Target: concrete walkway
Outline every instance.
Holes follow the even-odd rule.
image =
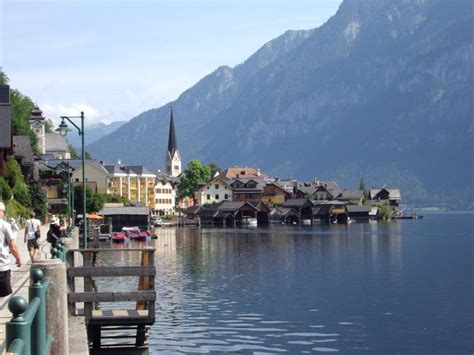
[[[28,300],[29,275],[30,271],[31,263],[26,243],[23,242],[24,234],[24,229],[17,232],[17,244],[23,265],[20,268],[16,267],[13,256],[11,257],[12,271],[12,285],[13,293],[5,297],[0,297],[0,354],[6,354],[5,333],[5,325],[11,318],[11,314],[8,308],[8,302],[11,296],[21,296]],[[84,317],[77,317],[69,316],[68,322],[69,338],[69,355],[83,355],[89,353]],[[50,245],[46,240],[46,234],[50,225],[43,225],[41,228],[40,250],[38,256],[40,260],[50,259]]]
[[[19,268],[15,265],[14,257],[11,257],[12,272],[11,281],[13,293],[11,295],[4,297],[0,297],[0,354],[4,354],[6,352],[5,345],[5,325],[11,318],[11,314],[8,308],[8,302],[11,296],[21,296],[28,300],[29,275],[31,263],[26,243],[23,242],[24,236],[24,229],[17,231],[17,237],[16,242],[20,253],[21,259],[23,265]],[[50,244],[46,242],[46,236],[49,226],[44,224],[41,228],[40,251],[38,255],[40,259],[45,259],[49,258],[49,254]]]

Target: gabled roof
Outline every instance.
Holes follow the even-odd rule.
[[[372,188],[374,189],[370,189],[369,194],[370,199],[377,199],[377,195],[381,192],[383,191],[387,191],[389,196],[389,199],[392,200],[400,200],[401,198],[401,194],[399,189],[389,188]]]
[[[100,215],[108,216],[113,215],[149,215],[150,213],[150,208],[148,207],[106,207],[97,213]]]
[[[278,190],[282,191],[287,196],[291,194],[290,192],[286,190],[283,186],[280,185],[276,182],[269,182],[265,184],[264,191],[266,187],[271,185],[275,186]]]
[[[282,206],[283,207],[296,208],[301,209],[299,208],[309,207],[313,207],[313,203],[310,201],[309,200],[300,198],[301,199],[294,198],[293,199],[289,199],[284,202]]]
[[[291,215],[296,216],[298,216],[298,212],[291,208],[281,207],[276,207],[278,208],[273,208],[270,213],[270,214],[274,216],[278,216],[287,217]]]
[[[58,133],[45,133],[45,151],[46,153],[53,152],[69,152],[69,149],[68,144],[65,137]]]
[[[73,170],[82,169],[82,160],[80,159],[63,159],[65,160],[57,159],[43,159],[42,162],[45,166],[53,168],[61,164],[69,164],[69,165],[72,169]],[[85,161],[86,165],[87,165],[91,166],[104,173],[105,174],[107,174],[107,170],[105,168],[99,161],[92,159],[88,159]],[[44,157],[43,155],[40,157]]]
[[[356,199],[362,199],[364,196],[364,191],[362,190],[345,190],[347,191],[342,191],[337,197],[337,199],[343,200]]]
[[[260,169],[253,168],[249,167],[241,167],[233,166],[235,167],[228,168],[223,171],[222,171],[221,175],[225,176],[225,177],[230,179],[241,178],[253,178],[253,179],[257,178],[259,179],[264,178],[268,178],[267,176],[260,171]]]
[[[13,136],[13,153],[16,158],[21,158],[24,164],[33,164],[34,160],[34,154],[31,146],[30,137],[28,136]]]
[[[329,181],[323,182],[323,181],[318,183],[320,184],[317,186],[315,191],[325,190],[329,193],[330,193],[333,198],[336,198],[341,192],[342,194],[342,189],[339,187],[335,181]]]

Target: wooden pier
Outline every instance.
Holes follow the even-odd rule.
[[[154,264],[154,248],[129,248],[127,249],[73,249],[68,251],[66,261],[67,265],[68,301],[70,314],[77,314],[77,303],[84,303],[84,313],[88,334],[89,342],[93,351],[99,353],[103,351],[110,353],[114,349],[119,349],[122,354],[126,349],[133,350],[145,349],[147,345],[148,328],[155,322],[155,306],[156,296],[154,279],[156,271]],[[94,278],[101,277],[122,277],[129,276],[138,277],[138,291],[98,291],[95,286]],[[125,252],[139,252],[141,256],[141,262],[139,266],[96,266],[97,254],[114,253],[122,253]],[[136,302],[135,309],[98,309],[98,303],[103,302],[124,302],[122,301]],[[77,292],[76,287],[76,278],[84,278],[83,292]],[[82,260],[82,265],[78,266],[77,260]],[[132,342],[125,342],[125,340],[132,340]]]

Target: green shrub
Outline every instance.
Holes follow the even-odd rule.
[[[394,212],[392,207],[387,204],[384,204],[380,206],[378,212],[379,216],[382,220],[387,221],[393,218]]]

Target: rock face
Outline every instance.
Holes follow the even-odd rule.
[[[309,31],[289,31],[265,45],[245,62],[235,68],[221,67],[185,92],[173,103],[179,147],[184,161],[195,158],[208,162],[215,161],[223,166],[243,164],[257,166],[269,173],[306,179],[315,177],[337,179],[343,184],[355,186],[362,176],[371,185],[386,183],[400,185],[403,191],[421,199],[434,192],[457,199],[472,199],[474,158],[473,153],[474,124],[473,115],[473,57],[474,53],[473,34],[474,18],[471,0],[345,0],[335,15],[319,28]],[[87,147],[96,157],[144,164],[154,168],[162,168],[166,145],[169,104],[141,114],[111,134]]]

